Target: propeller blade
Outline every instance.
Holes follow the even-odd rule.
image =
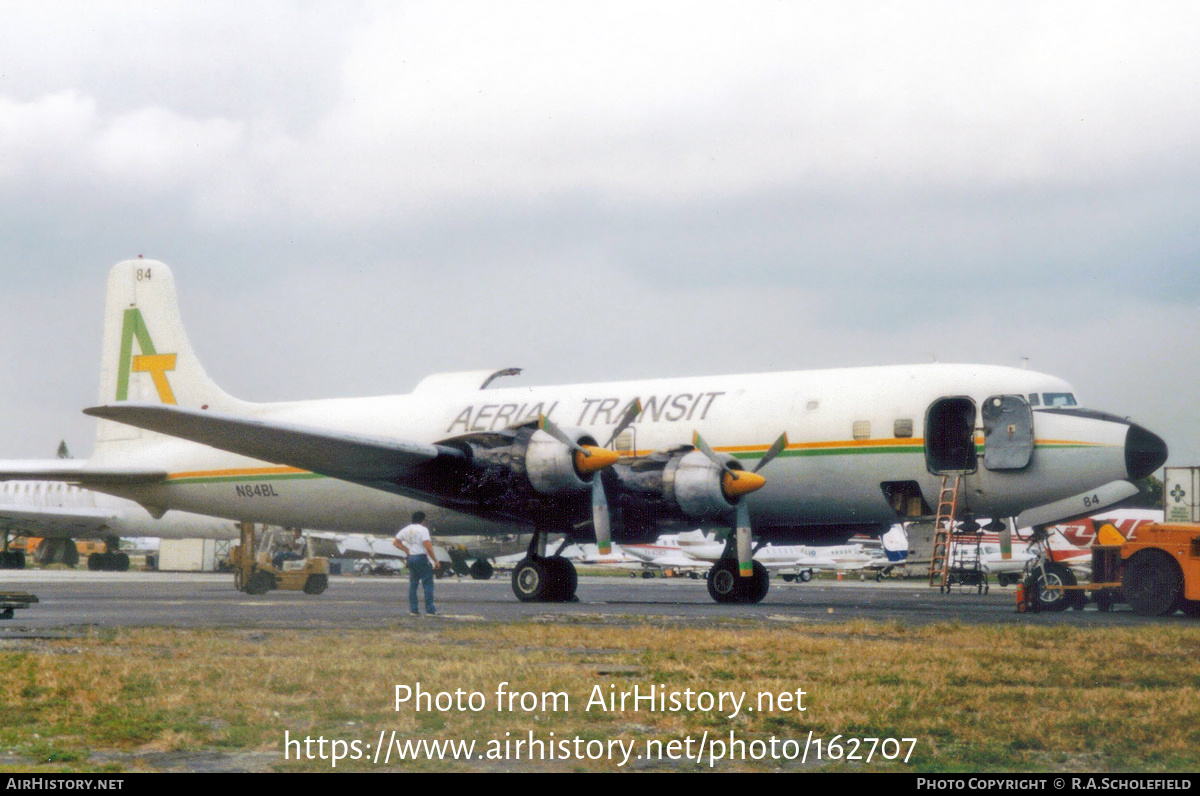
[[[740,577],[751,577],[753,573],[753,568],[751,544],[751,528],[749,510],[745,502],[738,503],[735,525],[737,556]]]
[[[776,440],[764,455],[752,472],[757,473],[762,469],[772,460],[785,450],[788,444],[788,440],[786,431]]]
[[[592,492],[592,512],[593,526],[597,547],[600,555],[608,555],[612,552],[611,539],[611,525],[609,507],[602,477],[598,476],[593,479]]]
[[[738,480],[740,473],[730,467],[729,462],[721,459],[703,439],[698,432],[693,432],[693,446],[698,449],[713,462],[726,471],[726,472],[734,481]]]
[[[558,441],[579,453],[583,454],[586,456],[590,455],[583,447],[573,440],[560,428],[550,420],[547,416],[539,414],[538,421],[538,428],[551,436]]]
[[[643,409],[639,398],[635,398],[625,410],[605,445],[605,447],[611,445],[618,435],[631,425],[642,412]]]

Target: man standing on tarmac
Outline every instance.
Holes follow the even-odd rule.
[[[406,553],[410,579],[409,593],[410,611],[412,615],[419,615],[417,593],[418,583],[423,584],[426,613],[430,615],[436,615],[434,604],[434,565],[435,557],[429,530],[422,524],[426,516],[423,512],[418,511],[413,514],[411,523],[403,528],[396,535],[392,545]]]

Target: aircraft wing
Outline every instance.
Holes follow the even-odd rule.
[[[87,461],[68,459],[50,459],[46,460],[0,460],[0,481],[11,480],[41,480],[77,483],[85,486],[128,485],[159,482],[168,476],[165,470],[150,468],[107,468],[92,465]]]
[[[260,460],[289,465],[331,477],[359,481],[393,478],[443,456],[458,459],[463,457],[460,451],[444,446],[408,442],[386,438],[346,434],[307,426],[255,419],[159,404],[124,402],[84,410],[86,414],[131,425],[200,443]]]
[[[10,532],[18,532],[25,535],[46,538],[71,538],[100,536],[114,516],[111,512],[90,508],[42,507],[6,504],[0,506],[0,526]]]
[[[295,467],[314,473],[414,497],[451,508],[473,508],[459,505],[437,485],[453,469],[461,469],[466,457],[460,449],[445,445],[412,442],[385,437],[352,434],[298,424],[257,419],[151,403],[124,402],[85,409],[86,414],[127,424],[195,442],[259,460]]]

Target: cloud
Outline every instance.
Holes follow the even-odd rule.
[[[1167,397],[1144,380],[1188,388],[1161,350],[1146,347],[1166,324],[1187,326],[1200,299],[1197,232],[1200,53],[1188,39],[1200,10],[1190,4],[1006,3],[1003,7],[951,4],[619,4],[364,3],[332,6],[271,3],[15,5],[0,35],[0,244],[11,316],[69,351],[87,334],[57,318],[94,306],[77,298],[61,311],[62,293],[47,290],[46,276],[93,293],[97,315],[106,266],[139,253],[169,261],[199,306],[188,321],[229,389],[252,398],[402,391],[430,370],[520,363],[554,381],[740,370],[951,359],[1047,363],[1091,396],[1165,417]],[[23,433],[43,421],[19,406],[27,385],[55,384],[62,368],[16,348],[6,404],[13,447],[42,448]],[[95,392],[91,363],[61,396],[72,425],[79,396]],[[1125,368],[1140,384],[1107,391]],[[421,345],[406,343],[412,326],[422,331]]]

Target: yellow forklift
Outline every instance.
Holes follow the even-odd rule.
[[[327,558],[292,555],[285,557],[276,556],[273,561],[269,543],[266,549],[257,553],[254,524],[242,521],[239,525],[241,543],[230,552],[230,560],[234,573],[234,584],[238,590],[251,595],[264,594],[272,589],[289,590],[299,590],[312,595],[322,594],[328,586],[329,563]]]

